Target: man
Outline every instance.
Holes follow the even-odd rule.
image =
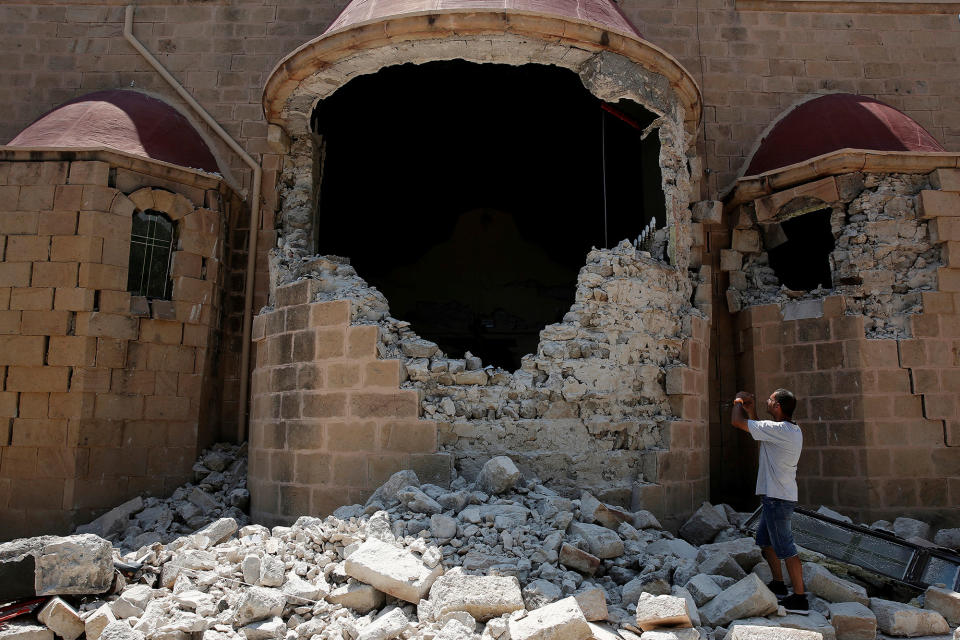
[[[809,607],[804,588],[801,563],[798,556],[791,529],[791,517],[798,500],[796,477],[797,464],[802,450],[802,431],[791,419],[797,403],[794,394],[785,389],[776,389],[767,400],[767,411],[773,419],[758,421],[752,393],[739,392],[734,402],[731,420],[733,426],[750,434],[759,444],[759,463],[756,494],[762,496],[762,510],[755,539],[770,567],[774,579],[768,585],[786,610],[796,613],[807,613]],[[780,559],[785,562],[795,592],[790,596],[783,581]]]

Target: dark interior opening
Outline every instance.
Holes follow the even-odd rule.
[[[625,239],[635,239],[652,217],[665,226],[657,131],[641,141],[641,132],[655,116],[635,103],[621,101],[606,112],[573,72],[555,67],[486,65],[452,61],[391,67],[354,79],[316,107],[312,123],[322,151],[322,177],[318,192],[318,253],[348,256],[360,275],[386,295],[394,317],[409,321],[420,336],[437,342],[448,355],[459,358],[467,349],[487,363],[515,370],[524,354],[535,351],[542,326],[559,321],[573,302],[577,274],[590,247],[610,247]]]
[[[835,246],[835,240],[830,225],[831,209],[827,208],[800,215],[780,223],[788,241],[768,251],[771,267],[782,284],[792,290],[807,291],[815,289],[819,286],[831,289],[832,281],[829,257]]]

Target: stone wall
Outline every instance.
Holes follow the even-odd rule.
[[[290,523],[301,515],[327,515],[341,505],[365,501],[376,488],[398,470],[413,468],[423,482],[450,483],[451,457],[437,454],[437,424],[433,421],[419,419],[418,392],[399,388],[403,366],[398,359],[378,359],[379,330],[376,324],[351,325],[357,305],[348,299],[315,302],[321,283],[316,280],[304,280],[277,289],[275,308],[255,317],[253,338],[257,346],[257,366],[252,377],[249,479],[252,518],[257,522]]]
[[[706,186],[712,195],[729,186],[763,132],[787,108],[811,96],[842,90],[872,96],[903,111],[926,128],[949,149],[957,150],[960,143],[960,89],[952,72],[960,47],[955,11],[948,5],[838,1],[816,4],[762,0],[679,0],[652,4],[636,0],[625,0],[619,6],[647,39],[677,58],[696,78],[704,94],[704,125],[698,137],[698,150],[710,172]],[[141,3],[137,8],[134,33],[250,153],[271,154],[260,99],[265,77],[283,56],[323,32],[348,2],[269,1],[255,5],[190,1],[174,3]],[[6,117],[0,124],[0,143],[6,142],[42,113],[71,98],[100,89],[135,86],[184,106],[159,76],[122,39],[124,2],[110,0],[92,6],[73,3],[4,3],[0,8],[1,50],[7,63],[0,72],[0,85],[9,88],[0,99]],[[196,123],[241,188],[249,188],[249,172],[202,123]],[[266,166],[267,178],[278,166]]]
[[[0,243],[4,250],[0,269],[0,369],[5,375],[0,399],[0,537],[62,531],[136,494],[164,494],[189,479],[200,442],[212,440],[219,417],[219,395],[211,384],[221,309],[225,228],[218,179],[194,174],[173,192],[171,174],[181,173],[162,168],[150,175],[131,170],[129,158],[116,154],[120,167],[107,161],[79,160],[17,161],[15,151],[0,163]],[[127,288],[132,214],[139,209],[165,212],[178,226],[179,246],[173,257],[173,295],[170,301],[132,297]],[[72,152],[46,154],[71,158]],[[146,186],[159,181],[169,188]]]

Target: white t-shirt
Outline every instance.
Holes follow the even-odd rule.
[[[796,475],[798,461],[801,453],[803,438],[801,430],[796,424],[786,421],[780,422],[769,420],[747,420],[750,435],[759,442],[759,465],[756,489],[756,494],[796,502],[798,498]]]

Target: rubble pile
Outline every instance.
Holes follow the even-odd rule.
[[[202,454],[193,468],[195,482],[177,488],[169,498],[137,497],[111,510],[90,523],[77,528],[76,533],[91,533],[105,538],[121,549],[132,550],[158,543],[167,544],[184,535],[192,533],[219,518],[233,518],[241,527],[249,522],[247,512],[250,495],[246,488],[247,472],[246,444],[237,446],[227,443],[219,443]]]
[[[489,459],[472,485],[458,476],[449,488],[421,483],[412,471],[397,472],[362,505],[344,506],[327,518],[301,517],[290,527],[241,526],[231,517],[219,518],[199,530],[164,544],[156,541],[118,559],[142,567],[129,583],[118,576],[108,594],[50,588],[45,594],[65,594],[47,601],[35,620],[17,621],[0,631],[0,638],[88,639],[317,640],[651,640],[744,639],[851,640],[891,636],[931,636],[946,639],[960,621],[960,593],[932,586],[921,600],[907,604],[870,596],[866,588],[819,565],[815,555],[803,552],[812,609],[809,615],[785,615],[765,583],[771,576],[758,547],[740,526],[749,515],[706,503],[673,536],[647,511],[628,512],[603,503],[585,491],[577,501],[564,498],[535,479],[525,479],[509,457]],[[88,534],[65,539],[76,545],[106,544]],[[21,541],[0,545],[0,576],[9,545],[25,546]]]
[[[764,251],[746,255],[741,272],[730,280],[741,307],[773,303],[783,303],[796,298],[820,298],[831,295],[845,295],[847,303],[847,314],[864,315],[866,336],[873,338],[895,338],[909,336],[908,315],[922,312],[921,292],[936,290],[936,268],[942,265],[940,251],[931,241],[927,223],[920,219],[918,204],[920,191],[931,188],[928,176],[905,174],[869,174],[856,173],[837,178],[842,200],[831,213],[831,225],[836,244],[829,259],[833,288],[802,292],[789,291],[783,287],[769,264],[768,254]]]

